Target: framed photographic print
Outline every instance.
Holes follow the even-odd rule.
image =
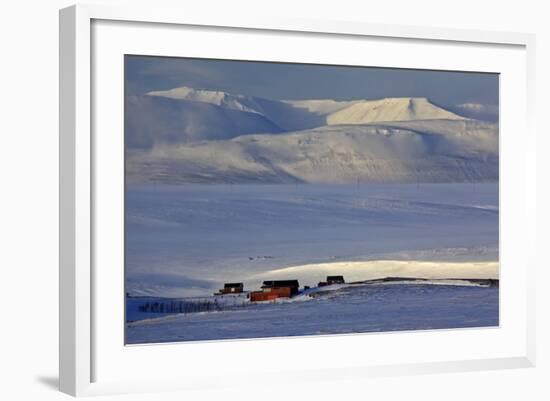
[[[534,364],[532,262],[529,250],[533,212],[530,197],[534,190],[533,136],[529,127],[533,85],[532,56],[533,37],[529,35],[330,22],[257,19],[234,21],[145,10],[79,6],[61,11],[61,146],[60,379],[62,391],[77,395],[135,391],[200,388],[215,381],[216,385],[278,382],[354,375],[358,379],[375,375],[530,366]],[[308,365],[289,363],[282,353],[307,357]]]
[[[125,55],[125,194],[126,344],[473,327],[494,327],[499,325],[498,224],[498,73],[485,73],[420,70]]]

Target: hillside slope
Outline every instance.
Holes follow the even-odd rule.
[[[268,133],[282,132],[283,130],[266,117],[256,112],[245,111],[206,102],[191,101],[155,96],[131,96],[126,99],[125,122],[125,131],[127,148],[134,149],[149,149],[158,144],[178,144],[204,140],[229,139],[240,135],[263,132]]]
[[[289,183],[296,182],[319,183],[392,182],[452,182],[489,181],[498,179],[498,126],[494,124],[470,120],[428,120],[360,125],[336,125],[295,132],[257,135],[244,135],[229,140],[211,141],[165,146],[156,146],[150,151],[136,151],[127,153],[127,175],[129,182],[160,182],[164,183],[211,182],[225,183],[236,182]]]

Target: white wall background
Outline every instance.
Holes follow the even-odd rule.
[[[1,55],[0,68],[0,189],[0,398],[7,400],[53,400],[69,398],[57,392],[57,343],[58,179],[58,9],[74,3],[66,0],[30,0],[16,1],[2,3],[0,30]],[[263,14],[339,20],[363,20],[368,22],[533,32],[537,34],[537,113],[539,181],[538,203],[539,207],[538,247],[541,257],[548,246],[549,206],[550,163],[545,157],[550,146],[550,135],[544,122],[547,117],[550,63],[550,31],[545,1],[526,0],[515,2],[464,0],[457,1],[427,0],[354,1],[342,0],[328,2],[299,0],[253,1],[240,0],[222,1],[158,1],[150,1],[159,8],[174,3],[186,8],[208,10],[225,15],[261,8]],[[292,399],[302,398],[323,400],[338,399],[444,400],[545,400],[550,399],[550,352],[548,346],[550,335],[549,291],[550,275],[545,260],[541,260],[538,273],[538,366],[532,369],[374,379],[364,381],[294,385],[289,389]],[[261,391],[267,400],[277,399],[257,388],[241,391],[229,390],[222,394],[214,391],[188,394],[175,393],[121,396],[115,399],[147,400],[170,399],[204,400],[253,398]],[[122,0],[96,0],[97,3],[123,4],[137,2]]]

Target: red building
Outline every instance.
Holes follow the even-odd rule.
[[[287,298],[292,296],[298,294],[299,290],[299,284],[298,280],[273,280],[271,281],[264,281],[261,291],[255,291],[250,293],[250,299],[252,302],[273,300],[279,298]]]

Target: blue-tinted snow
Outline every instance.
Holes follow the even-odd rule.
[[[159,318],[135,322],[127,324],[127,344],[209,340],[354,333],[480,327],[491,327],[499,325],[498,288],[488,287],[418,284],[406,284],[384,285],[375,285],[353,286],[330,292],[308,300],[300,299],[293,302],[282,302],[258,304],[226,311],[171,315]]]
[[[126,259],[127,291],[132,295],[147,295],[168,297],[209,296],[225,282],[244,282],[247,289],[254,289],[260,282],[262,273],[286,267],[310,264],[383,259],[457,261],[498,261],[498,184],[472,184],[370,185],[208,185],[153,186],[129,187],[126,194]],[[314,285],[321,276],[300,285]]]

